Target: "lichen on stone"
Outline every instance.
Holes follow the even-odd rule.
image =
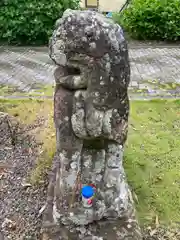
[[[54,164],[54,172],[50,181],[48,195],[49,206],[46,210],[44,221],[49,220],[56,219],[59,213],[59,227],[70,236],[72,231],[75,239],[116,239],[123,240],[128,239],[141,240],[141,235],[135,213],[133,202],[123,166],[123,149],[127,137],[129,109],[128,88],[130,80],[130,66],[127,46],[122,29],[121,27],[99,13],[91,11],[68,10],[64,12],[62,19],[57,21],[50,43],[50,56],[57,66],[54,74],[56,85],[54,100],[54,119],[56,130],[58,159]],[[88,184],[93,184],[95,187],[95,193],[92,206],[87,210],[81,202],[81,187]],[[129,222],[133,219],[133,225]],[[52,207],[56,202],[56,207]],[[113,229],[118,226],[116,231]]]

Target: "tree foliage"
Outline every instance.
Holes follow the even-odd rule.
[[[124,10],[122,14],[115,15],[115,20],[123,26],[133,38],[137,39],[152,40],[180,40],[180,0],[132,0],[132,1],[128,8]]]
[[[79,8],[79,0],[49,0],[51,1],[45,0],[0,0],[0,33],[0,41],[5,42],[11,44],[34,44],[38,45],[47,43],[49,38],[52,33],[54,26],[56,20],[61,17],[64,11],[68,8],[75,9]]]

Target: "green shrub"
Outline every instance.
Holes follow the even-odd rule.
[[[114,20],[124,27],[128,32],[133,38],[143,40],[180,40],[180,0],[132,0],[132,1],[128,8],[124,10],[121,14],[114,14]]]
[[[5,42],[11,44],[46,44],[53,30],[55,22],[58,18],[62,16],[63,13],[67,8],[76,9],[79,7],[79,0],[19,0],[0,0],[0,41]]]

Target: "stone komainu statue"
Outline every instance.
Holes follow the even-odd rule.
[[[57,66],[54,74],[56,83],[54,99],[54,120],[56,129],[57,151],[49,184],[46,208],[44,214],[44,233],[51,235],[51,239],[78,239],[89,240],[126,239],[141,240],[141,234],[135,216],[133,202],[126,179],[123,166],[123,150],[127,135],[129,110],[128,87],[130,79],[130,69],[127,45],[121,27],[97,12],[87,11],[77,11],[67,10],[61,19],[57,21],[55,30],[50,43],[50,56]],[[82,196],[81,188],[87,193],[88,186],[92,196]]]

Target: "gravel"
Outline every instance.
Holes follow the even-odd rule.
[[[41,217],[38,213],[45,203],[47,183],[42,184],[40,187],[33,187],[28,181],[28,177],[30,173],[35,165],[38,154],[38,146],[34,138],[23,131],[23,126],[19,126],[17,123],[10,127],[9,126],[8,122],[12,122],[12,118],[1,113],[0,116],[0,240],[33,240],[40,239]],[[16,134],[15,141],[12,141],[12,137]],[[15,133],[11,128],[17,128]],[[17,134],[20,130],[22,132]]]

